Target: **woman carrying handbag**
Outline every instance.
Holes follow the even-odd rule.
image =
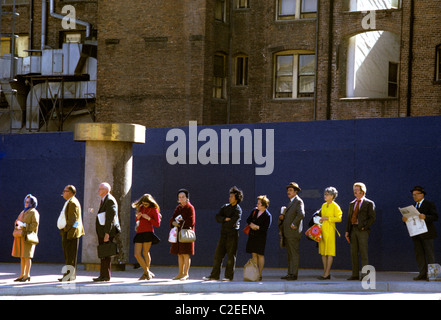
[[[269,199],[265,195],[257,197],[257,206],[250,215],[247,220],[247,226],[249,226],[249,236],[246,247],[246,252],[252,254],[252,259],[258,268],[259,272],[259,280],[262,280],[262,273],[265,261],[264,256],[266,244],[267,236],[267,232],[271,224],[272,220],[272,216],[267,209],[269,205]]]
[[[178,235],[176,243],[171,243],[170,253],[178,256],[179,274],[172,280],[179,280],[184,281],[189,279],[189,271],[191,263],[191,255],[194,255],[194,242],[182,242],[179,238],[179,234],[184,228],[194,231],[195,225],[195,210],[189,199],[189,192],[185,189],[181,189],[177,192],[179,205],[176,208],[172,217],[170,220],[170,228],[178,227]]]
[[[22,282],[30,281],[30,272],[32,263],[31,259],[33,258],[36,244],[38,243],[38,236],[37,238],[40,217],[36,208],[38,204],[37,198],[29,194],[24,198],[24,209],[20,214],[15,223],[14,233],[13,231],[14,241],[12,251],[12,256],[21,259],[21,275],[13,281]]]
[[[324,271],[322,276],[318,277],[319,280],[330,280],[331,278],[330,272],[334,257],[336,254],[336,239],[335,235],[337,231],[335,224],[342,221],[342,211],[339,205],[333,201],[338,195],[337,189],[333,187],[327,187],[324,192],[324,199],[326,202],[322,205],[320,222],[321,224],[321,232],[322,238],[319,244],[319,254],[322,255],[322,259]]]

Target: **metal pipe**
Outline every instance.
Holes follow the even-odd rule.
[[[47,25],[47,0],[42,0],[42,15],[41,34],[41,50],[45,50],[44,49],[46,45],[46,41]]]
[[[91,33],[91,24],[87,22],[81,20],[75,19],[70,19],[74,22],[80,25],[82,25],[86,27],[86,38],[89,38]],[[55,0],[50,0],[50,15],[55,18],[61,19],[62,20],[66,17],[60,14],[56,13],[55,12]]]

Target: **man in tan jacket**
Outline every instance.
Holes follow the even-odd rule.
[[[58,281],[70,281],[76,279],[77,257],[79,242],[80,237],[84,235],[84,231],[81,213],[81,206],[78,200],[75,196],[76,192],[76,188],[72,185],[68,185],[64,188],[63,197],[66,201],[62,211],[65,215],[66,221],[66,226],[61,229],[60,233],[62,237],[62,244],[65,260],[65,265],[68,267],[63,277]]]

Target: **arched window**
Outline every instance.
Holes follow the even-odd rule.
[[[383,31],[370,31],[355,35],[349,39],[347,59],[347,75],[346,79],[347,83],[347,97],[370,98],[380,98],[397,97],[398,91],[398,84],[400,53],[400,36],[391,32]]]

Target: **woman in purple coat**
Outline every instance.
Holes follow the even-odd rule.
[[[195,229],[195,210],[189,201],[189,192],[184,189],[178,190],[178,200],[179,204],[176,208],[174,213],[170,221],[170,228],[178,227],[178,234],[183,229]],[[190,255],[194,255],[194,242],[190,243],[180,243],[178,238],[178,242],[171,244],[170,253],[173,254],[178,255],[179,273],[173,280],[179,280],[183,281],[188,280],[189,276],[188,274],[191,263]],[[177,219],[180,215],[182,219]]]

